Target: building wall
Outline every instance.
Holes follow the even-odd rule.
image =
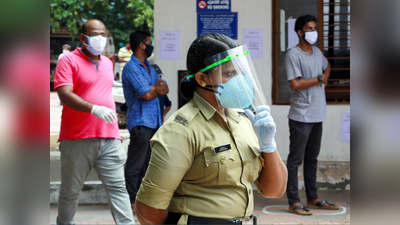
[[[165,75],[164,78],[169,84],[170,92],[168,95],[172,102],[172,108],[167,117],[177,110],[178,102],[178,83],[177,70],[186,70],[186,57],[187,51],[190,45],[197,36],[197,25],[196,0],[155,0],[154,9],[154,36],[155,52],[154,62],[159,65]],[[232,0],[231,12],[238,12],[238,43],[243,44],[243,29],[260,29],[264,30],[264,58],[254,58],[253,62],[263,88],[268,104],[272,104],[272,0]],[[327,118],[324,124],[324,130],[321,151],[319,161],[327,161],[350,162],[350,143],[341,142],[341,116],[342,112],[350,112],[350,105],[327,105]],[[275,105],[271,105],[271,113],[277,125],[277,130],[276,139],[279,151],[283,159],[286,159],[289,152],[289,132],[287,115],[289,110],[289,106]],[[161,60],[159,56],[160,40],[160,31],[179,31],[180,35],[180,60]]]

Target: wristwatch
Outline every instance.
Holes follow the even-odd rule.
[[[323,76],[319,75],[318,74],[317,78],[320,84],[321,83],[325,80],[324,79]]]

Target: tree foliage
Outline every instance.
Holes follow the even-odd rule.
[[[89,19],[98,19],[102,21],[108,30],[110,30],[114,38],[115,43],[122,43],[129,38],[129,34],[135,30],[141,29],[153,32],[153,12],[154,0],[50,0],[50,23],[51,33],[63,27],[66,27],[73,38],[76,38],[79,33],[79,29],[82,24]]]

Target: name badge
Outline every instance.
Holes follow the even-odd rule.
[[[220,146],[214,147],[214,152],[215,154],[223,152],[231,149],[231,145],[229,144],[224,144],[226,145],[222,145]]]

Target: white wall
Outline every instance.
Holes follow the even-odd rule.
[[[196,0],[155,0],[154,11],[154,23],[155,63],[159,65],[165,75],[164,78],[169,84],[170,92],[168,95],[171,100],[173,105],[171,110],[167,117],[173,112],[177,110],[178,102],[178,85],[177,70],[186,70],[186,57],[187,51],[190,45],[197,36],[197,25]],[[253,62],[263,88],[268,104],[272,103],[272,0],[232,0],[231,12],[238,12],[238,43],[243,44],[243,29],[264,29],[264,58],[254,58]],[[340,126],[342,112],[350,112],[350,105],[328,105],[327,110],[327,118],[324,124],[324,129],[321,152],[319,158],[320,161],[341,161],[346,162],[350,161],[350,144],[341,142],[340,135],[341,130]],[[289,132],[287,115],[289,110],[289,106],[271,105],[271,112],[277,125],[277,129],[276,140],[278,145],[278,149],[283,159],[286,159],[289,151]],[[160,31],[179,31],[180,35],[180,60],[161,60],[159,56],[160,40]]]

